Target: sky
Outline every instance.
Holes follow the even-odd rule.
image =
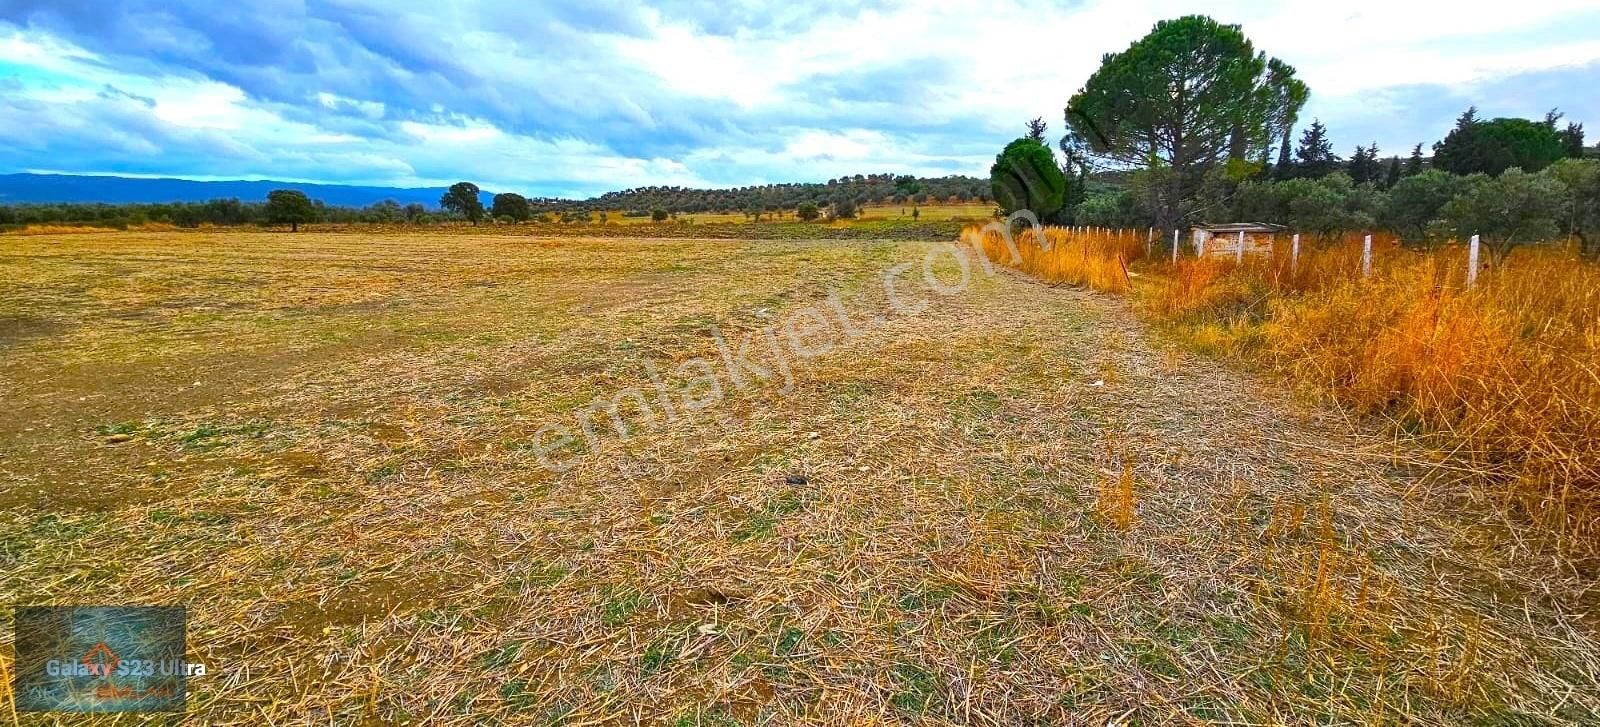
[[[1065,102],[1095,71],[1103,54],[1123,50],[1159,20],[1198,12],[1241,26],[1259,49],[1294,65],[1313,92],[1301,120],[1322,119],[1341,154],[1375,141],[1385,156],[1440,139],[1469,104],[1484,116],[1542,117],[1552,107],[1587,125],[1591,144],[1600,134],[1600,0],[1414,2],[1406,0],[1130,0],[811,3],[771,0],[231,0],[0,0],[0,171],[220,179],[259,179],[397,186],[439,186],[465,179],[495,191],[576,198],[645,185],[729,187],[875,173],[984,176],[996,152],[1038,116],[1059,136]]]

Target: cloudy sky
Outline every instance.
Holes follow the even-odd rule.
[[[1588,124],[1591,143],[1600,135],[1600,0],[1418,2],[1411,0],[1214,0],[1203,2],[1122,0],[806,3],[771,0],[567,0],[0,0],[0,170],[433,186],[467,178],[494,190],[574,197],[647,184],[718,186],[818,180],[853,173],[984,174],[995,152],[1034,116],[1044,116],[1058,135],[1065,101],[1095,69],[1102,53],[1124,49],[1160,19],[1199,12],[1242,26],[1259,48],[1296,66],[1314,93],[1304,117],[1321,117],[1344,155],[1356,144],[1376,141],[1387,155],[1439,139],[1464,107],[1476,103],[1484,114],[1538,117],[1553,106]]]

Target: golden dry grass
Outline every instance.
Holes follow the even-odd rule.
[[[1153,297],[1152,308],[1205,348],[1265,363],[1307,389],[1328,396],[1356,414],[1382,416],[1402,432],[1420,436],[1460,465],[1480,471],[1519,509],[1551,533],[1593,546],[1600,530],[1600,372],[1600,271],[1560,251],[1523,249],[1499,269],[1484,269],[1475,288],[1466,287],[1466,252],[1455,248],[1429,253],[1405,252],[1391,245],[1379,247],[1370,280],[1362,277],[1358,242],[1307,251],[1294,270],[1285,257],[1253,260],[1243,267],[1212,261],[1183,261]]]
[[[1591,722],[1600,714],[1600,659],[1587,580],[1473,509],[1436,497],[1452,483],[1330,411],[1291,405],[1260,382],[1154,343],[1120,300],[974,269],[970,289],[909,316],[886,309],[881,273],[898,262],[918,262],[939,243],[554,239],[457,234],[281,234],[225,232],[22,237],[0,246],[0,383],[9,416],[0,421],[0,603],[179,603],[189,606],[191,658],[211,667],[190,685],[193,716],[212,724],[897,724],[1459,723],[1473,720]],[[716,355],[705,326],[755,331],[838,288],[867,332],[796,368],[792,392],[756,386],[703,417],[600,442],[560,475],[542,471],[528,445],[536,428],[620,387],[646,384],[644,365]],[[947,281],[957,272],[947,249],[934,269]]]
[[[962,238],[967,244],[979,247],[988,259],[1006,264],[1045,281],[1078,285],[1102,292],[1123,293],[1130,291],[1133,280],[1128,266],[1144,257],[1148,235],[1131,230],[1072,230],[1054,227],[1024,228],[1008,240],[997,222],[985,226],[969,225],[963,229]]]
[[[6,235],[25,236],[44,236],[105,233],[113,233],[125,231],[146,232],[170,232],[178,229],[173,225],[160,222],[146,222],[126,226],[125,229],[87,225],[32,224],[5,232]]]

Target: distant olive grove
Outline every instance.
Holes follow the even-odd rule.
[[[822,183],[771,184],[722,189],[697,189],[668,186],[654,186],[611,192],[587,200],[529,197],[510,192],[496,193],[486,207],[480,187],[468,181],[452,185],[442,196],[437,209],[385,200],[365,207],[331,206],[295,190],[275,190],[276,203],[218,199],[208,201],[147,204],[84,204],[80,203],[0,205],[0,230],[30,225],[59,224],[123,227],[157,223],[180,227],[265,225],[296,229],[303,224],[430,224],[451,222],[484,223],[582,223],[610,221],[612,215],[663,222],[696,213],[742,214],[748,219],[792,215],[801,220],[853,218],[866,205],[987,204],[991,201],[988,180],[961,176],[928,178],[888,173],[837,177]]]

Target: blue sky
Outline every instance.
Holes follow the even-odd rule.
[[[1377,142],[1386,156],[1441,137],[1466,105],[1477,104],[1484,116],[1540,116],[1553,106],[1588,124],[1591,143],[1600,135],[1600,0],[1426,3],[1401,0],[1223,0],[1204,3],[1126,0],[826,3],[672,0],[665,2],[478,0],[0,0],[0,170],[431,186],[469,178],[488,189],[573,197],[650,184],[726,187],[876,172],[983,175],[997,150],[1036,115],[1061,132],[1061,108],[1108,52],[1124,49],[1160,19],[1199,11],[1242,26],[1259,48],[1296,66],[1314,94],[1303,117],[1321,117],[1344,156],[1358,143]]]

